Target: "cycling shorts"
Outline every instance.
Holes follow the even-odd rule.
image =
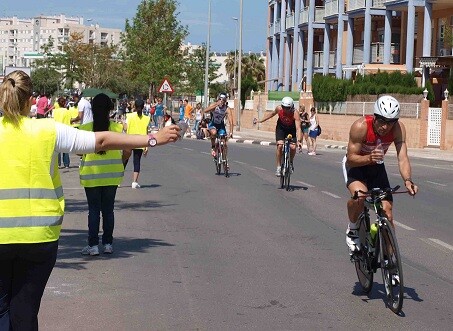
[[[290,133],[292,136],[292,142],[295,143],[297,142],[296,128],[295,124],[294,126],[286,126],[282,125],[278,120],[277,122],[276,129],[275,133],[276,141],[283,141]]]
[[[226,135],[226,129],[225,124],[222,120],[222,123],[218,124],[216,124],[212,122],[209,123],[208,128],[209,130],[214,129],[216,129],[217,132],[221,131],[219,130],[224,130]]]
[[[346,165],[346,155],[343,159],[343,173],[347,188],[353,181],[359,181],[365,184],[368,190],[379,187],[383,189],[390,187],[388,176],[384,164],[379,164],[367,165],[359,167],[353,167],[351,168]],[[382,200],[393,201],[392,195],[390,194]]]

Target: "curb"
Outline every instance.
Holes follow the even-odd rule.
[[[335,145],[325,145],[325,148],[336,149],[346,150],[347,148],[347,146]]]

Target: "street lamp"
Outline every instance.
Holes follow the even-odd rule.
[[[208,28],[207,41],[206,48],[205,67],[205,71],[204,92],[204,107],[206,108],[208,105],[209,100],[208,89],[208,76],[209,72],[210,44],[210,38],[211,18],[211,0],[209,0],[208,7]]]
[[[425,88],[423,92],[424,101],[425,100],[427,100],[428,92],[429,91]]]
[[[232,17],[232,19],[236,21],[236,25],[235,42],[235,47],[234,62],[233,84],[233,89],[236,89],[236,75],[237,69],[236,71],[237,59],[237,49],[238,27],[238,18],[236,17]]]
[[[238,112],[237,127],[237,131],[240,131],[240,124],[241,102],[241,85],[242,58],[242,34],[243,12],[243,0],[240,0],[240,6],[239,27],[239,45],[238,66],[238,97],[239,103]]]
[[[448,89],[445,89],[444,94],[445,100],[447,100],[448,102],[449,93]]]

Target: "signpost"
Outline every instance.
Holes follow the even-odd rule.
[[[159,89],[159,93],[164,93],[164,98],[163,102],[166,108],[167,106],[167,94],[169,93],[173,93],[174,91],[174,90],[169,81],[168,78],[164,78],[163,82],[161,84]],[[172,115],[172,108],[171,110],[171,117]]]

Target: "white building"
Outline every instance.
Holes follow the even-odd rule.
[[[55,43],[53,52],[62,51],[62,43],[67,42],[71,33],[76,32],[84,34],[83,42],[101,44],[107,45],[120,43],[121,29],[102,28],[97,24],[88,26],[84,24],[84,19],[80,17],[66,17],[65,15],[53,16],[40,15],[36,17],[27,19],[15,17],[6,17],[0,18],[0,74],[3,74],[5,66],[29,67],[34,59],[41,57],[40,52],[43,45],[48,43],[49,37],[53,38]]]

